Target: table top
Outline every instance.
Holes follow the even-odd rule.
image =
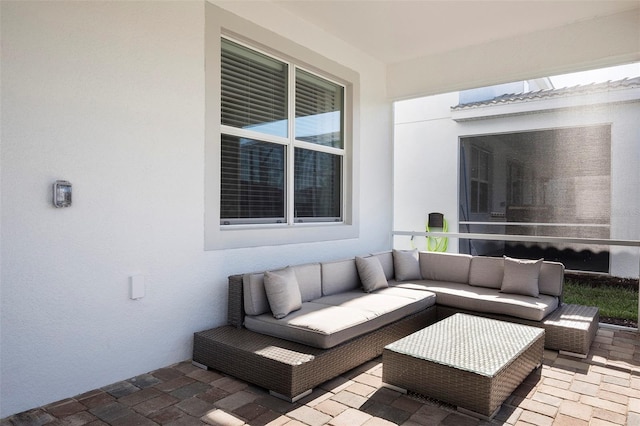
[[[386,346],[385,349],[398,353],[481,375],[492,377],[496,375],[514,359],[531,346],[540,336],[544,335],[544,329],[481,317],[458,313]]]

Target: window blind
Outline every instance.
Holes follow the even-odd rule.
[[[343,126],[342,122],[343,104],[343,87],[299,69],[296,73],[296,110],[295,115],[296,139],[314,143],[319,145],[343,148]]]
[[[342,156],[299,148],[295,148],[294,182],[295,192],[294,204],[296,221],[301,222],[306,218],[311,218],[315,221],[341,221]]]
[[[221,72],[222,82],[222,115],[221,120],[222,124],[244,129],[248,129],[276,136],[287,137],[287,64],[266,56],[225,39],[222,39],[222,68]]]
[[[221,173],[221,224],[246,223],[281,223],[285,221],[285,179],[284,175],[285,165],[285,146],[222,134],[221,143],[222,152]]]

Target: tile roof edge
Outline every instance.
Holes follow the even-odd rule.
[[[522,102],[530,100],[547,99],[555,97],[597,93],[601,93],[613,90],[622,90],[640,87],[640,76],[636,77],[626,78],[620,80],[586,84],[560,88],[547,89],[543,89],[535,91],[516,93],[503,94],[490,99],[451,106],[451,110],[458,110],[469,109],[482,106],[488,106],[518,102]]]

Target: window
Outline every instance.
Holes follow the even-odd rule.
[[[289,224],[315,222],[343,222],[344,193],[343,186],[345,147],[344,115],[345,103],[345,87],[301,68],[295,63],[268,55],[226,38],[221,39],[221,119],[220,224],[224,226],[243,224]]]
[[[204,249],[212,250],[334,241],[358,238],[360,230],[359,151],[360,74],[337,61],[205,1],[205,27],[204,206]]]
[[[490,157],[489,153],[472,145],[471,150],[471,213],[489,213],[489,197],[490,183],[489,179]]]
[[[507,199],[508,205],[518,206],[523,204],[523,194],[524,180],[522,164],[516,161],[509,161],[507,165]]]

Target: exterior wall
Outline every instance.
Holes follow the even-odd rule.
[[[459,222],[458,197],[458,176],[459,170],[457,137],[461,125],[450,119],[450,106],[457,104],[457,93],[446,94],[395,103],[394,168],[394,230],[424,232],[429,212],[442,212],[449,225],[449,230],[456,230]],[[412,246],[407,237],[394,237],[394,246],[398,248],[408,248]],[[450,238],[447,251],[458,252],[458,241]],[[414,246],[422,250],[426,247],[424,238],[415,238]]]
[[[427,211],[441,210],[449,220],[449,231],[456,232],[459,221],[464,221],[458,208],[459,174],[459,137],[570,127],[611,124],[611,192],[610,239],[640,240],[640,195],[637,189],[640,185],[640,171],[637,166],[640,156],[640,123],[636,120],[640,113],[640,100],[603,104],[557,110],[537,111],[533,113],[457,122],[453,120],[449,107],[458,104],[457,92],[396,103],[395,112],[394,230],[405,231],[423,231]],[[610,271],[612,275],[624,277],[638,277],[640,254],[638,248],[612,247],[611,252]],[[406,237],[395,237],[395,247],[409,247]],[[488,221],[486,215],[475,215],[467,220]],[[457,252],[458,246],[450,244],[449,251]],[[492,204],[494,211],[505,208]],[[501,176],[494,176],[495,183]],[[493,200],[504,199],[493,196]],[[503,156],[496,155],[497,161]]]
[[[361,151],[354,153],[360,180],[360,231],[357,239],[215,251],[204,251],[205,2],[2,2],[2,93],[1,350],[0,418],[191,358],[192,332],[224,324],[226,313],[226,277],[230,274],[373,252],[389,248],[392,218],[391,107],[384,94],[385,66],[316,28],[286,15],[271,2],[251,2],[252,6],[223,3],[234,12],[360,73]],[[73,206],[56,210],[51,204],[51,183],[64,178],[73,184]],[[137,301],[129,298],[129,277],[143,275],[146,286],[145,296]]]

